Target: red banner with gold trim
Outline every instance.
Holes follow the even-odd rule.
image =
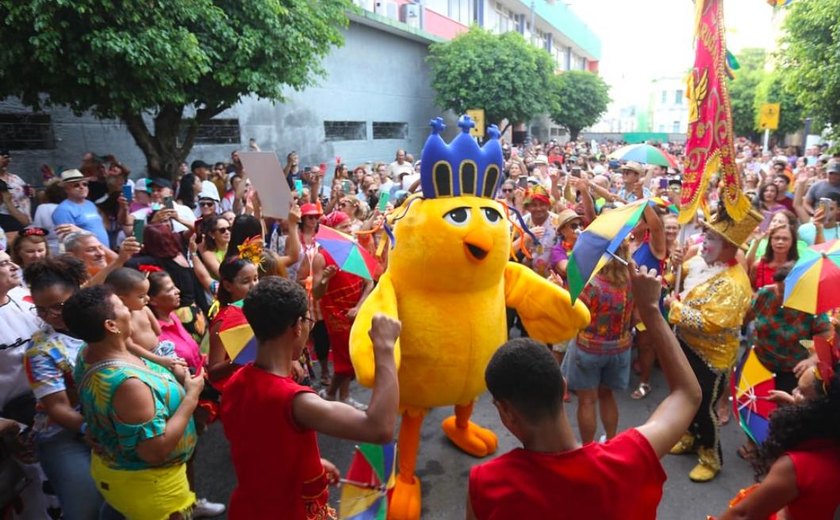
[[[731,110],[727,82],[725,33],[722,0],[696,0],[698,7],[698,22],[696,36],[696,52],[694,66],[687,80],[687,96],[689,100],[689,122],[682,184],[680,222],[686,223],[691,221],[704,197],[711,179],[716,173],[720,173],[723,186],[721,200],[730,216],[736,220],[741,220],[750,209],[749,200],[742,194],[740,177],[735,162]]]

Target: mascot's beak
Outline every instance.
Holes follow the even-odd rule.
[[[468,256],[477,261],[481,261],[486,257],[493,246],[493,240],[488,232],[480,230],[476,230],[469,233],[464,240]]]

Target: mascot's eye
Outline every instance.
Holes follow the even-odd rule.
[[[469,221],[471,212],[470,208],[462,207],[461,208],[457,208],[445,214],[444,219],[448,222],[456,226],[465,226]]]
[[[488,207],[483,207],[482,211],[486,220],[491,223],[495,223],[500,221],[502,219],[502,215],[496,210]]]

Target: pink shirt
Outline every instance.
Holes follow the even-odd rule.
[[[169,323],[158,319],[161,329],[161,333],[158,340],[170,340],[175,346],[175,350],[176,354],[187,362],[188,366],[197,370],[201,367],[202,361],[199,346],[183,326],[175,313],[171,313],[169,317]]]

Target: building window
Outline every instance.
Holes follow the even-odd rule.
[[[462,24],[467,25],[471,24],[474,20],[473,15],[473,0],[448,0],[448,8],[449,18],[450,18]]]
[[[231,119],[211,119],[201,124],[195,136],[194,144],[201,145],[234,144],[241,144],[241,136],[239,120],[235,118]],[[184,120],[180,136],[182,143],[186,136],[186,130],[191,120]]]
[[[408,139],[408,123],[400,122],[373,122],[372,127],[374,140],[385,139]]]
[[[366,126],[366,122],[362,121],[324,121],[325,141],[361,140],[367,140]]]
[[[51,122],[51,116],[44,114],[22,113],[0,113],[0,146],[13,150],[26,150],[55,149],[55,139]]]
[[[674,121],[673,123],[672,132],[675,133],[680,133],[680,121]]]
[[[680,89],[679,89],[675,91],[675,104],[678,105],[682,105],[684,96],[684,91]]]
[[[664,91],[664,89],[661,93],[661,103],[663,104],[667,103],[667,91]]]

